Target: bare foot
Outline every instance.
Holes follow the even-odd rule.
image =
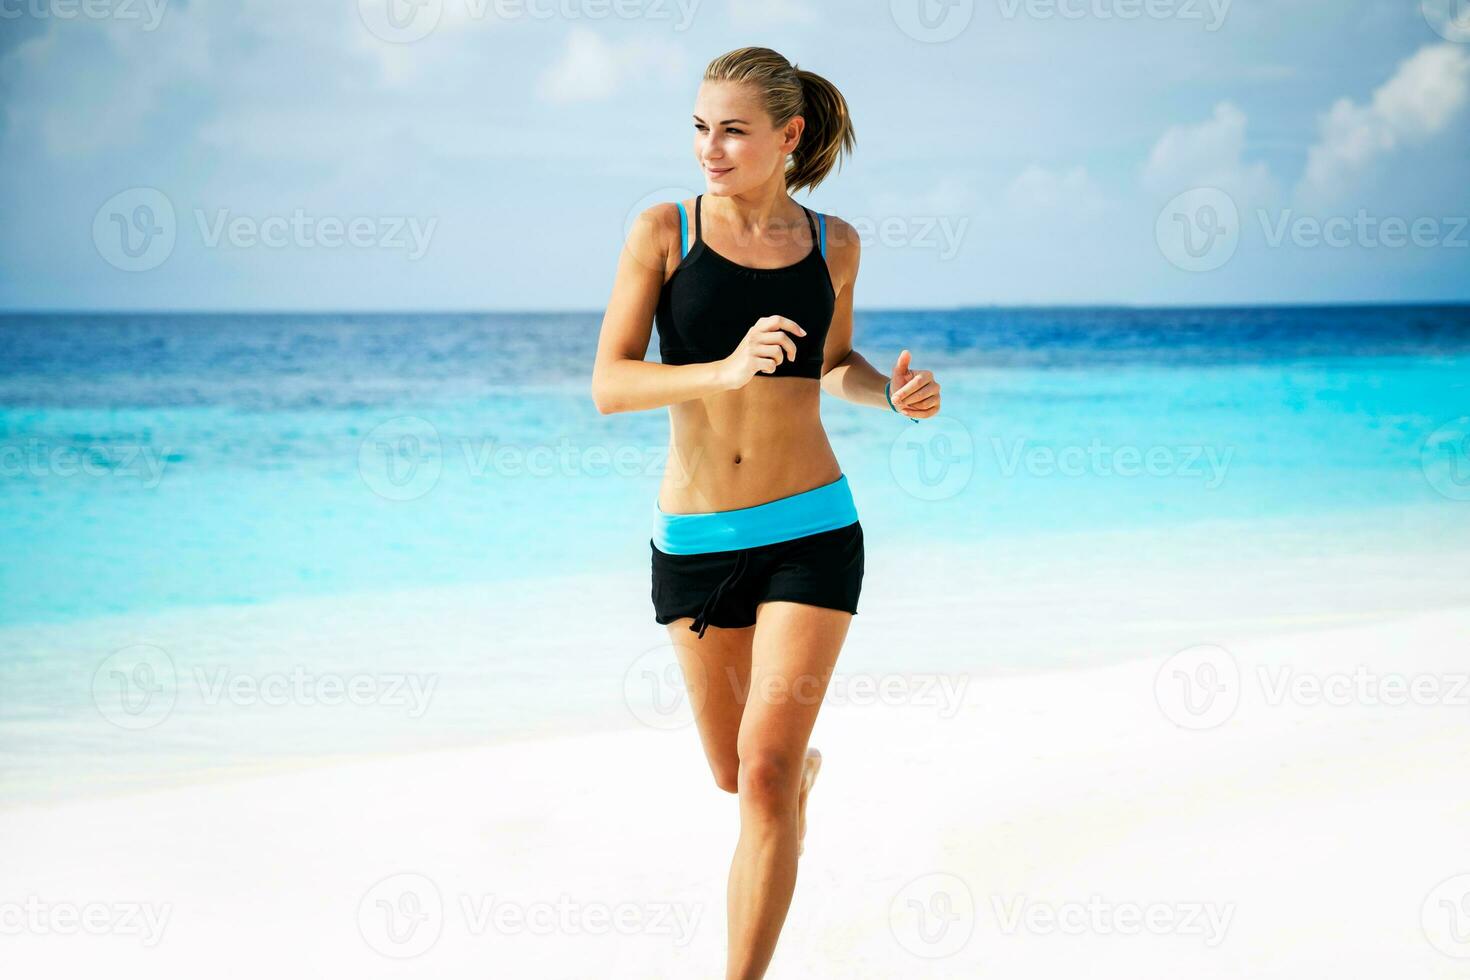
[[[821,767],[822,757],[820,751],[815,748],[809,748],[804,761],[800,786],[798,803],[799,819],[798,842],[798,857],[804,852],[804,838],[806,831],[806,808],[808,796]]]

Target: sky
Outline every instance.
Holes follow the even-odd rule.
[[[736,46],[766,45],[838,85],[852,108],[857,151],[801,204],[849,220],[863,238],[858,308],[1103,304],[1175,305],[1470,301],[1470,0],[726,0],[0,0],[0,310],[600,310],[606,303],[629,220],[644,207],[705,190],[692,150],[692,106],[705,64]]]

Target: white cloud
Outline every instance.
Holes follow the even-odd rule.
[[[1265,162],[1247,163],[1244,158],[1245,137],[1248,120],[1244,112],[1227,100],[1216,105],[1210,119],[1198,124],[1171,126],[1154,145],[1143,170],[1142,178],[1145,188],[1164,196],[1171,196],[1197,187],[1214,187],[1229,193],[1242,207],[1248,202],[1262,202],[1273,195],[1276,184]]]
[[[539,80],[538,91],[547,102],[562,103],[607,100],[616,94],[631,79],[675,81],[684,70],[683,50],[673,42],[635,38],[621,42],[613,42],[586,28],[577,28],[569,33],[565,49]]]
[[[1019,216],[1036,215],[1051,212],[1062,212],[1078,217],[1088,217],[1103,213],[1108,206],[1101,189],[1081,165],[1065,171],[1057,172],[1032,164],[1015,177],[1002,192],[1002,203]]]
[[[207,74],[210,33],[203,17],[190,7],[168,12],[168,44],[158,43],[159,33],[143,30],[138,22],[115,19],[47,22],[45,32],[25,41],[6,56],[3,73],[0,88],[10,88],[6,102],[8,121],[19,132],[38,134],[48,154],[54,157],[81,156],[139,141],[145,123],[169,92],[193,84]],[[64,74],[51,69],[58,61],[76,66]]]
[[[1368,105],[1359,105],[1343,97],[1321,118],[1319,141],[1309,150],[1306,168],[1298,189],[1298,197],[1307,203],[1318,204],[1336,199],[1355,185],[1377,159],[1403,144],[1421,141],[1443,131],[1465,103],[1470,85],[1470,54],[1457,45],[1445,43],[1424,47],[1400,64],[1396,74],[1374,92]]]
[[[922,190],[895,189],[893,184],[884,185],[884,189],[871,195],[868,208],[874,217],[893,215],[947,215],[968,212],[975,207],[977,198],[968,181],[953,174],[945,174]]]

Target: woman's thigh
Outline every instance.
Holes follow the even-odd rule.
[[[686,617],[669,624],[667,628],[678,657],[701,741],[717,784],[731,792],[735,791],[739,765],[737,741],[750,674],[754,626],[734,629],[709,627],[702,639],[688,628],[693,619]]]
[[[749,690],[740,724],[737,748],[743,765],[758,763],[761,767],[794,778],[793,768],[798,770],[853,615],[848,612],[789,601],[767,601],[759,604],[752,650]]]

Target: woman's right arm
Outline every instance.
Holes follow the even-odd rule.
[[[645,361],[671,243],[668,232],[672,226],[672,241],[678,241],[677,210],[673,204],[657,204],[643,211],[634,223],[621,254],[612,293],[602,322],[592,377],[591,394],[598,411],[603,414],[651,409],[701,397],[729,389],[720,361],[676,366]]]

